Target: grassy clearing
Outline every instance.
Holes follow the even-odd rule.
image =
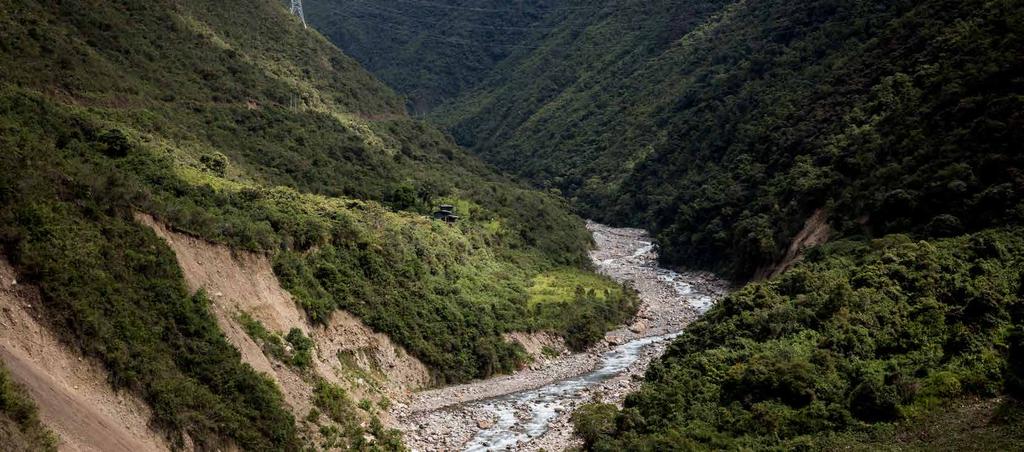
[[[564,303],[573,301],[579,291],[588,292],[593,292],[596,299],[602,301],[622,294],[622,287],[606,277],[590,272],[585,272],[575,268],[563,268],[542,273],[532,278],[530,286],[527,290],[528,298],[528,307],[533,308],[536,304],[559,303]]]

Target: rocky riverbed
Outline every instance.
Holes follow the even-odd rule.
[[[568,354],[536,364],[515,374],[457,386],[446,387],[417,394],[409,405],[396,405],[391,414],[405,434],[406,443],[417,451],[464,450],[560,450],[578,444],[568,417],[577,406],[597,400],[618,403],[639,385],[639,381],[650,361],[662,353],[670,340],[725,293],[726,283],[707,273],[678,273],[657,267],[656,248],[643,230],[610,227],[588,221],[588,229],[593,233],[597,247],[590,255],[599,271],[637,290],[642,303],[632,324],[608,333],[605,341],[584,353]]]

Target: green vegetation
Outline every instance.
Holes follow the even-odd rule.
[[[291,361],[294,366],[301,368],[308,368],[312,363],[312,356],[314,344],[312,340],[306,336],[299,328],[293,327],[289,331],[285,339],[290,345],[292,349],[292,354]]]
[[[415,113],[423,112],[475,85],[500,61],[521,50],[520,41],[536,32],[543,32],[543,27],[535,27],[544,15],[561,4],[562,0],[517,0],[512,2],[499,0],[450,1],[441,3],[413,1],[397,1],[384,4],[366,0],[341,1],[333,0],[306,0],[304,4],[305,13],[311,25],[317,29],[388,84],[409,97],[408,103]]]
[[[532,304],[532,316],[537,319],[541,329],[559,332],[564,337],[569,348],[575,351],[581,351],[603,339],[605,332],[627,322],[636,312],[639,307],[639,299],[633,291],[609,290],[598,292],[593,289],[586,289],[582,286],[576,286],[572,297],[569,302],[545,303]]]
[[[481,297],[516,304],[533,274],[557,266],[585,267],[588,238],[580,220],[570,215],[556,198],[530,191],[488,170],[482,163],[466,155],[434,129],[406,118],[393,103],[378,103],[394,96],[315,35],[307,35],[275,4],[262,4],[242,20],[279,23],[272,33],[255,34],[243,24],[227,23],[232,4],[213,10],[201,4],[177,10],[158,4],[137,3],[131,25],[119,20],[120,9],[89,8],[69,19],[88,23],[70,25],[36,4],[19,5],[4,32],[24,38],[4,54],[5,66],[26,68],[11,75],[12,120],[26,122],[25,132],[54,137],[55,158],[86,160],[98,179],[114,176],[126,186],[110,186],[133,207],[153,213],[179,230],[236,247],[276,254],[276,267],[316,321],[323,321],[331,310],[358,302],[376,310],[374,298],[347,299],[361,285],[401,296],[412,288],[397,287],[399,277],[437,276],[448,287],[426,287],[438,294],[464,284],[488,293]],[[250,88],[249,95],[226,99],[212,87],[191,79],[170,85],[158,95],[153,86],[179,75],[171,66],[177,61],[191,61],[199,67],[235,68],[212,77],[219,85]],[[62,98],[48,95],[29,69],[64,72],[73,80],[117,79],[131,88],[88,83],[70,88],[86,107],[63,104]],[[304,274],[299,259],[316,268],[328,264],[352,279],[323,293],[292,276]],[[466,221],[452,229],[423,218],[440,201],[457,202]],[[90,19],[116,31],[102,36],[111,41],[98,50],[70,36],[94,33]],[[280,60],[290,44],[335,61],[328,71],[312,59]],[[95,60],[60,68],[41,53],[76,53]],[[130,32],[139,28],[168,28],[174,39]],[[117,54],[116,49],[151,48],[160,55]],[[68,37],[53,45],[34,40],[38,34]],[[164,44],[175,40],[193,43],[206,53]],[[395,214],[375,203],[352,199],[377,200],[409,214]],[[29,127],[38,115],[54,132]],[[322,78],[343,78],[347,84],[322,85]],[[304,99],[297,108],[287,99],[288,94]],[[487,285],[500,279],[507,281],[492,292]],[[463,268],[466,253],[477,268]],[[162,95],[176,101],[154,101]],[[415,280],[400,283],[426,286]],[[197,22],[200,14],[211,22]]]
[[[280,334],[267,330],[265,326],[247,313],[238,314],[238,320],[248,335],[255,341],[260,344],[262,349],[265,354],[278,360],[300,369],[307,369],[312,365],[314,343],[299,328],[292,328],[283,339]]]
[[[999,427],[1019,420],[1013,399],[991,429],[957,429],[945,412],[960,402],[1024,394],[1024,318],[1020,306],[1022,193],[1022,143],[1024,10],[1018,0],[739,2],[725,0],[627,1],[609,7],[579,2],[554,3],[531,25],[544,33],[518,35],[518,50],[502,57],[470,90],[453,76],[443,85],[458,96],[430,114],[458,139],[489,161],[566,196],[587,215],[604,221],[646,227],[655,233],[665,264],[713,270],[741,281],[778,262],[813,211],[823,210],[837,242],[810,252],[807,263],[773,281],[752,285],[729,297],[692,328],[647,375],[647,383],[621,413],[599,404],[577,413],[576,425],[592,449],[647,450],[699,448],[867,448],[896,442],[910,448],[955,448],[975,441],[1000,449],[999,434],[1020,439],[1019,429]],[[547,281],[544,273],[535,276],[528,294],[532,309],[541,309],[574,285]],[[380,48],[370,58],[411,66],[407,73],[453,65],[443,57],[425,65],[392,48]],[[461,2],[400,7],[445,17],[456,30],[467,24]],[[401,19],[382,14],[343,41],[372,42]],[[936,437],[909,441],[895,431],[921,429],[930,421],[951,426]],[[428,55],[444,54],[446,47],[422,38],[413,42]],[[576,296],[601,298],[602,292],[583,289]]]
[[[997,229],[935,242],[915,241],[902,234],[867,242],[840,241],[815,250],[804,264],[771,281],[749,285],[727,297],[685,332],[649,370],[641,391],[628,397],[621,413],[594,406],[576,424],[595,450],[656,450],[686,447],[720,449],[751,448],[827,448],[893,434],[893,422],[906,421],[915,426],[964,397],[991,398],[1005,393],[1015,372],[1007,343],[1020,324],[1020,298],[1024,290],[1024,235],[1020,229]],[[1020,429],[1006,429],[1020,439]],[[864,432],[839,437],[836,432]]]
[[[137,391],[151,406],[158,425],[179,442],[184,432],[199,444],[212,446],[229,439],[246,448],[287,448],[295,445],[294,422],[281,405],[281,395],[271,382],[241,362],[238,352],[226,342],[209,310],[204,294],[189,295],[172,251],[148,229],[134,222],[128,196],[132,181],[102,167],[104,154],[77,141],[58,151],[53,143],[62,139],[61,127],[50,128],[39,116],[23,114],[38,106],[24,100],[5,97],[0,103],[0,144],[5,150],[0,167],[0,245],[27,282],[38,285],[44,298],[43,310],[65,340],[104,363],[115,386]],[[84,159],[67,158],[83,152]]]
[[[538,40],[523,43],[538,49],[505,60],[474,90],[434,114],[459,140],[489,161],[563,193],[592,218],[646,227],[657,235],[663,261],[669,264],[709,269],[740,279],[748,278],[759,268],[777,262],[812,211],[825,207],[835,230],[847,236],[910,232],[919,237],[946,237],[1022,220],[1021,156],[1022,64],[1018,50],[1024,46],[1024,10],[1018,0],[920,1],[665,1],[632,0],[586,14],[563,11],[546,19],[558,27]]]
[[[291,362],[281,337],[277,334],[270,331],[260,322],[252,317],[247,313],[242,313],[237,316],[237,319],[249,336],[255,341],[260,344],[262,349],[265,354],[282,362]]]
[[[5,450],[18,451],[40,451],[55,452],[57,448],[57,439],[39,420],[37,410],[31,399],[25,394],[25,390],[14,382],[6,369],[0,364],[0,437],[4,442]]]
[[[313,399],[314,404],[322,413],[339,423],[350,424],[356,419],[355,414],[356,407],[344,389],[324,381],[320,381],[316,386]],[[358,427],[354,424],[349,426]]]
[[[592,449],[653,450],[676,448],[867,448],[894,441],[925,448],[978,440],[999,449],[1002,434],[1018,439],[1024,365],[1022,153],[1024,11],[1019,0],[837,1],[626,0],[603,6],[575,0],[470,4],[402,1],[392,6],[310,1],[310,19],[407,93],[418,112],[459,94],[433,116],[484,157],[548,189],[537,193],[491,170],[439,130],[406,116],[404,100],[286,12],[281,2],[65,1],[51,4],[9,0],[0,12],[0,247],[27,283],[40,287],[46,316],[66,343],[105,364],[114,386],[138,393],[152,408],[155,424],[180,446],[184,433],[205,449],[294,450],[305,446],[277,387],[247,366],[218,329],[204,294],[189,294],[170,248],[132,217],[141,210],[192,236],[269,255],[279,278],[315,324],[344,308],[430,366],[438,384],[514,370],[528,359],[521,348],[502,339],[510,331],[554,330],[579,350],[636,312],[636,295],[589,273],[586,230],[558,193],[592,217],[650,228],[667,264],[710,269],[741,280],[777,262],[811,213],[823,208],[838,240],[812,251],[796,270],[731,294],[676,342],[621,411],[599,404],[577,412],[576,425]],[[320,381],[309,418],[328,447],[400,450],[399,437],[353,403],[343,389]],[[0,432],[51,448],[26,402],[0,373]],[[299,330],[272,332],[243,317],[247,332],[271,355],[300,369],[311,364],[312,343]],[[984,406],[999,421],[985,428],[957,428],[944,413],[960,402]],[[930,421],[949,426],[943,437],[903,441],[899,429],[923,430]],[[428,218],[437,204],[456,204],[461,220],[452,226]],[[380,39],[394,13],[413,31],[397,40]],[[472,22],[479,12],[520,11]]]
[[[373,403],[368,399],[361,399],[358,405],[360,409],[367,412],[371,412],[373,409]]]
[[[313,403],[325,415],[336,422],[339,426],[325,426],[321,428],[321,435],[325,438],[324,449],[336,448],[359,451],[402,451],[406,450],[401,441],[400,431],[385,428],[377,416],[371,413],[370,420],[366,429],[360,424],[356,406],[343,388],[321,380],[315,387]],[[361,400],[358,407],[369,413],[373,407],[369,400]]]
[[[219,330],[203,294],[189,294],[170,248],[132,218],[135,212],[148,212],[175,229],[213,242],[270,255],[277,275],[314,322],[325,322],[335,309],[347,309],[373,328],[386,334],[433,369],[438,384],[513,370],[527,359],[519,348],[502,340],[505,332],[546,328],[568,334],[579,317],[573,304],[557,303],[536,315],[528,306],[528,288],[538,273],[587,272],[589,239],[583,224],[557,197],[531,190],[495,172],[460,149],[442,132],[405,116],[403,100],[310,29],[306,30],[276,1],[187,2],[126,0],[96,4],[75,0],[51,4],[13,0],[0,14],[0,191],[0,247],[27,283],[40,287],[47,316],[67,344],[105,364],[115,386],[136,392],[152,406],[155,424],[180,445],[184,433],[205,449],[236,445],[248,450],[292,450],[300,447],[295,421],[284,408],[279,389],[244,363]],[[310,365],[312,343],[299,331],[271,332],[254,323],[242,321],[270,355],[299,368]],[[587,316],[610,320],[630,315],[636,304],[626,297],[578,297]],[[456,204],[463,219],[454,226],[430,220],[428,215],[441,202]],[[358,449],[360,439],[339,430],[335,439]],[[370,425],[378,443],[393,443],[386,431]],[[575,343],[594,340],[593,332]]]
[[[577,289],[581,289],[585,291],[594,291],[598,298],[603,299],[611,297],[620,296],[623,290],[621,286],[615,283],[608,278],[592,273],[580,271],[576,269],[561,269],[556,271],[548,272],[535,276],[532,281],[532,285],[528,288],[528,306],[532,307],[539,303],[561,303],[572,299]]]
[[[539,327],[533,328],[560,332],[571,349],[579,352],[602,339],[605,332],[627,322],[639,307],[639,299],[636,293],[613,282],[607,277],[574,269],[561,269],[537,275],[528,290],[527,308],[537,320]],[[545,355],[556,356],[555,350],[541,350]]]
[[[812,251],[808,263],[789,274],[734,294],[689,331],[648,375],[648,383],[620,414],[599,405],[580,412],[577,424],[592,448],[604,449],[860,447],[897,440],[892,429],[918,427],[960,400],[1024,394],[1024,316],[1019,313],[1020,223],[1024,217],[1021,140],[1024,9],[1017,0],[804,2],[618,1],[612,9],[572,1],[550,9],[539,22],[550,31],[520,38],[521,51],[510,54],[475,86],[430,114],[485,159],[564,195],[590,217],[648,228],[655,233],[665,264],[713,270],[741,281],[778,262],[812,213],[822,209],[838,243]],[[556,292],[538,275],[529,294],[537,302]],[[967,437],[952,433],[907,447],[928,447]]]
[[[832,450],[839,449],[864,452],[884,450],[929,451],[1007,451],[1019,449],[1021,440],[1024,436],[1024,408],[1019,400],[988,399],[982,400],[969,398],[951,401],[932,411],[902,424],[881,425],[868,429],[832,435],[821,442],[823,449]]]
[[[548,345],[544,345],[541,350],[541,352],[544,357],[549,359],[558,357],[561,354],[556,350]]]

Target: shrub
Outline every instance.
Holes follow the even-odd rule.
[[[615,433],[615,429],[616,417],[618,410],[614,405],[602,403],[592,403],[580,407],[573,412],[571,418],[574,427],[574,431],[584,440],[584,444],[589,447]]]
[[[210,171],[219,176],[225,176],[228,164],[228,158],[224,155],[218,152],[210,154],[204,154],[200,156],[200,162]]]
[[[99,136],[98,141],[103,145],[101,149],[106,156],[114,158],[121,158],[127,156],[131,146],[122,131],[116,129],[112,129],[105,132]]]
[[[312,364],[312,354],[314,345],[313,341],[309,338],[298,328],[293,327],[286,336],[286,340],[291,344],[292,348],[291,364],[299,368],[309,368]]]
[[[1013,334],[1008,350],[1004,345],[1007,332],[1017,330],[1018,303],[1024,259],[1024,233],[1015,227],[928,242],[892,237],[870,242],[829,244],[798,267],[773,280],[751,284],[727,296],[681,335],[648,371],[641,391],[628,397],[611,434],[606,423],[583,424],[594,449],[655,449],[664,444],[690,444],[714,449],[820,447],[838,432],[885,430],[888,423],[907,421],[907,416],[923,416],[965,396],[986,397],[1017,390],[1019,338]]]
[[[0,364],[0,436],[12,450],[41,450],[56,452],[58,443],[57,438],[41,423],[36,407],[23,388],[14,381],[6,369]]]

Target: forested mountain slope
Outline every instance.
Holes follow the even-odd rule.
[[[739,280],[766,275],[784,259],[800,254],[801,243],[815,245],[792,270],[736,291],[690,328],[648,372],[645,385],[619,409],[598,403],[574,415],[588,448],[597,450],[852,449],[1004,450],[1020,447],[1022,412],[1022,255],[1024,104],[1024,4],[1018,0],[918,1],[628,1],[606,3],[568,2],[541,20],[550,30],[529,37],[473,89],[430,113],[460,141],[502,168],[527,177],[544,188],[557,189],[591,217],[653,230],[667,264],[715,270]]]
[[[910,232],[922,237],[944,236],[1020,220],[1021,115],[1022,23],[1020,1],[823,1],[802,2],[626,1],[600,15],[568,20],[560,32],[550,33],[529,55],[504,61],[478,89],[436,113],[459,140],[501,167],[562,191],[593,217],[652,228],[662,245],[662,257],[671,264],[714,269],[743,279],[778,261],[812,212],[824,207],[832,227],[844,236]]]
[[[189,441],[205,449],[238,446],[250,450],[299,449],[326,416],[354,429],[341,432],[350,447],[368,446],[345,393],[325,386],[316,403],[327,415],[296,421],[273,382],[255,372],[218,328],[205,293],[189,293],[170,247],[134,217],[139,211],[193,237],[268,256],[281,283],[302,306],[312,326],[326,321],[334,310],[345,309],[402,346],[431,369],[435,383],[459,381],[514,369],[526,360],[521,348],[502,339],[507,331],[555,330],[584,347],[635,309],[634,296],[588,270],[589,235],[560,199],[531,190],[492,171],[433,127],[407,117],[402,99],[314,31],[305,29],[278,1],[176,2],[172,1],[44,2],[13,0],[0,7],[0,247],[19,275],[17,283],[39,287],[43,316],[69,347],[103,364],[114,387],[138,394],[152,408],[154,424],[179,446]],[[37,437],[31,414],[4,382],[3,414]],[[265,331],[253,325],[249,333],[295,351],[310,347],[301,332]],[[455,204],[462,219],[455,226],[428,219],[431,211],[441,203]],[[528,289],[540,280],[568,295],[552,302],[531,300]],[[302,369],[303,359],[289,359],[284,363]]]
[[[307,0],[304,4],[307,18],[312,25],[385,82],[407,96],[413,112],[422,113],[474,86],[498,63],[513,54],[526,51],[522,41],[535,34],[541,34],[551,28],[540,23],[544,16],[561,5],[564,0],[521,0],[509,1],[487,0],[465,0],[445,2],[428,2],[416,0],[403,0],[392,2],[377,2],[369,0]]]
[[[649,370],[641,389],[628,397],[621,412],[609,405],[593,405],[573,417],[591,450],[1017,450],[1024,435],[1024,367],[1024,311],[1021,304],[1024,230],[1017,228],[988,230],[955,238],[919,242],[899,233],[868,242],[842,240],[814,249],[803,264],[769,281],[751,284],[732,294],[689,328]]]

